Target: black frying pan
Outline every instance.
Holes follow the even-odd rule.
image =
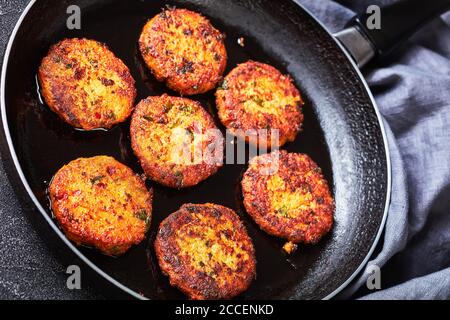
[[[23,14],[12,36],[4,59],[1,87],[1,103],[4,132],[3,149],[11,180],[24,200],[24,205],[32,210],[31,219],[51,243],[60,242],[65,244],[83,264],[90,267],[102,282],[131,296],[155,299],[173,299],[184,298],[177,290],[172,288],[157,266],[152,246],[156,230],[163,218],[187,202],[199,203],[212,202],[234,208],[243,219],[256,246],[258,278],[240,298],[247,299],[281,298],[300,299],[331,298],[351,281],[367,262],[382,232],[390,193],[390,168],[387,144],[378,112],[367,86],[353,61],[340,44],[304,9],[291,0],[219,0],[159,1],[70,0],[66,1],[32,1]],[[106,43],[129,67],[137,82],[138,99],[170,91],[156,81],[144,67],[137,49],[137,40],[143,24],[168,4],[196,10],[210,18],[215,26],[227,34],[226,44],[229,52],[228,71],[239,63],[251,59],[267,62],[292,75],[306,99],[304,130],[293,143],[286,146],[287,150],[307,153],[321,166],[334,192],[336,202],[335,225],[331,233],[316,246],[301,246],[298,252],[288,257],[281,251],[282,241],[263,233],[247,216],[241,205],[239,182],[246,165],[228,165],[213,177],[197,187],[182,191],[170,190],[149,182],[155,189],[153,222],[148,239],[121,258],[110,258],[88,249],[74,247],[65,237],[52,219],[45,190],[53,174],[63,165],[76,158],[103,154],[110,155],[141,173],[140,168],[130,148],[128,122],[107,132],[78,132],[62,122],[41,101],[35,75],[41,60],[51,45],[66,37],[87,37]],[[425,21],[423,16],[414,16],[414,10],[404,13],[406,28],[384,36],[382,32],[368,32],[363,36],[363,17],[353,22],[354,28],[339,35],[343,42],[353,47],[353,56],[362,64],[374,56],[385,54],[392,45],[392,39],[408,34],[412,27]],[[66,28],[67,6],[77,3],[82,9],[82,29],[71,31]],[[195,97],[215,115],[213,93]],[[433,10],[424,13],[428,17],[442,10],[450,1],[433,0]],[[243,49],[236,42],[243,36],[246,44]],[[392,20],[386,16],[383,23],[390,24]]]

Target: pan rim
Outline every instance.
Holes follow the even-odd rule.
[[[18,19],[10,36],[4,54],[0,82],[0,105],[2,125],[6,140],[8,149],[16,171],[28,195],[41,214],[53,230],[68,248],[84,263],[100,276],[127,294],[139,300],[150,300],[129,288],[106,273],[80,252],[76,246],[70,242],[47,213],[37,199],[28,183],[18,159],[12,140],[6,115],[5,84],[8,64],[12,47],[18,31],[29,12],[37,0],[30,0]],[[350,277],[330,294],[323,298],[323,300],[328,300],[335,296],[350,284],[367,264],[375,249],[380,239],[386,223],[391,195],[392,180],[391,177],[391,164],[389,148],[386,132],[381,114],[374,98],[367,83],[358,67],[344,47],[312,13],[296,0],[291,0],[315,20],[319,26],[328,33],[328,34],[338,46],[347,58],[362,83],[375,111],[380,129],[382,134],[386,158],[387,169],[387,186],[383,217],[376,236],[369,251],[364,259]]]
[[[18,175],[29,196],[41,214],[53,230],[70,250],[89,267],[106,280],[126,293],[140,300],[145,300],[147,299],[136,292],[127,287],[106,273],[102,270],[83,254],[82,254],[74,244],[70,242],[49,216],[37,199],[30,187],[20,164],[16,153],[14,147],[10,133],[6,112],[5,89],[5,84],[7,69],[7,65],[9,61],[10,52],[18,31],[23,21],[37,0],[31,0],[20,16],[11,34],[5,52],[3,60],[2,71],[0,80],[1,84],[0,89],[0,97],[2,124],[8,146],[8,149]]]
[[[374,252],[384,230],[388,214],[388,212],[391,200],[392,184],[392,170],[389,145],[383,119],[381,113],[374,97],[360,69],[347,50],[343,45],[313,13],[308,9],[298,2],[298,0],[291,0],[297,5],[310,15],[315,21],[319,25],[325,30],[347,58],[362,83],[375,111],[382,135],[386,158],[387,182],[386,199],[384,207],[383,217],[379,229],[370,249],[366,256],[359,266],[347,280],[330,294],[323,298],[323,300],[329,300],[345,289],[356,277],[368,263]]]

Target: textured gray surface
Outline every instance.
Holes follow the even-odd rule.
[[[30,221],[31,212],[27,215],[21,207],[5,173],[3,165],[0,161],[0,299],[86,299],[97,298],[92,290],[87,288],[82,277],[82,290],[68,290],[66,286],[67,276],[65,272],[67,266],[61,264],[57,261],[45,242],[34,229]],[[9,36],[15,24],[29,0],[0,0],[0,55],[2,59]]]

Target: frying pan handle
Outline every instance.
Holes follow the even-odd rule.
[[[376,22],[376,7],[368,13],[361,14],[355,17],[348,23],[347,28],[334,35],[341,41],[351,54],[361,68],[373,58],[381,59],[387,56],[401,44],[432,19],[450,10],[450,0],[400,0],[388,6],[382,7],[380,11],[379,22],[378,26]]]

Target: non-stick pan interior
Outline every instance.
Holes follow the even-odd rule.
[[[322,167],[326,177],[333,189],[336,201],[335,225],[331,233],[315,246],[301,246],[297,252],[290,256],[285,255],[281,249],[283,242],[265,234],[248,218],[242,206],[239,184],[245,165],[227,165],[216,175],[197,187],[182,191],[169,190],[150,182],[155,191],[153,221],[148,239],[121,258],[109,258],[85,247],[79,250],[105,272],[132,290],[152,299],[178,299],[184,296],[171,287],[156,263],[153,248],[153,240],[159,224],[167,215],[175,211],[184,203],[216,203],[235,209],[243,219],[255,244],[257,256],[257,278],[249,290],[240,297],[246,299],[283,298],[324,298],[341,286],[358,268],[367,256],[378,234],[383,219],[388,183],[387,163],[382,133],[375,110],[364,86],[355,70],[330,36],[305,12],[292,1],[246,0],[158,1],[77,1],[83,12],[81,30],[66,29],[67,7],[77,2],[72,0],[55,2],[41,1],[33,5],[18,31],[9,57],[5,91],[7,119],[14,148],[25,176],[35,196],[50,216],[46,188],[54,173],[63,165],[76,158],[105,154],[110,155],[142,173],[130,147],[128,122],[109,131],[79,132],[63,123],[42,103],[36,80],[36,74],[40,61],[51,45],[66,37],[87,37],[103,42],[128,65],[137,83],[138,99],[165,93],[175,94],[156,81],[143,65],[137,49],[137,40],[144,23],[167,5],[193,9],[209,17],[217,28],[225,32],[229,59],[227,72],[240,63],[251,59],[269,63],[292,75],[306,100],[304,129],[295,142],[286,146],[289,151],[307,153]],[[216,117],[213,93],[195,97]],[[237,42],[243,36],[245,40],[245,47],[241,47]]]

